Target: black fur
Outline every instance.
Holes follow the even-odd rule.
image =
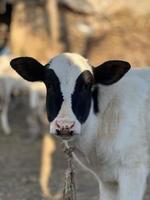
[[[99,111],[99,107],[98,98],[99,90],[97,86],[95,86],[92,93],[93,103],[93,110],[96,115]]]
[[[87,71],[82,72],[77,79],[76,82],[74,91],[72,95],[72,109],[77,118],[81,124],[85,122],[89,114],[89,112],[91,107],[92,93],[91,89],[94,81],[93,78],[93,76],[90,71],[86,70]]]
[[[130,68],[131,67],[129,63],[124,61],[118,60],[111,60],[113,61],[108,61],[104,63],[97,67],[93,68],[94,77],[95,81],[95,83],[97,83],[105,85],[110,85],[117,82],[119,80],[123,77],[125,73],[127,73]]]
[[[46,105],[48,118],[49,122],[53,121],[55,119],[59,112],[63,101],[63,96],[61,91],[59,79],[58,78],[54,71],[51,69],[47,69],[45,75],[46,73],[44,83],[45,83],[47,90]]]
[[[19,57],[17,58],[16,58],[12,60],[11,60],[10,64],[14,70],[18,73],[25,79],[29,81],[44,81],[45,77],[45,73],[46,67],[43,66],[43,65],[33,58],[29,57]]]

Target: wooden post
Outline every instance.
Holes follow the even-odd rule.
[[[56,45],[57,47],[59,40],[59,17],[58,4],[57,0],[47,0],[46,3],[46,7],[48,18],[48,28],[50,32],[52,45],[54,46]]]
[[[55,150],[56,146],[55,147],[55,143],[51,136],[49,134],[45,134],[43,140],[42,145],[41,162],[40,179],[40,184],[43,196],[47,198],[47,197],[49,198],[51,197],[51,193],[50,193],[48,185],[50,177],[51,177],[52,165],[52,155]]]

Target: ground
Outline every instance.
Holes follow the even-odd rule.
[[[42,147],[43,139],[34,137],[29,135],[25,118],[28,113],[28,110],[26,104],[26,98],[24,97],[21,99],[12,99],[12,103],[9,109],[9,120],[12,131],[12,134],[8,136],[5,135],[0,127],[0,200],[45,200],[42,194],[40,186],[40,177],[41,161]],[[62,146],[57,140],[57,148],[54,154],[52,176],[49,182],[49,187],[53,195],[54,194],[59,193],[63,190],[65,176],[64,174],[67,167],[66,161],[66,157],[64,155]],[[97,200],[95,193],[98,189],[96,182],[90,174],[85,172],[79,166],[75,164],[76,179],[77,185],[77,200],[84,200],[88,197],[93,200]]]
[[[30,142],[20,137],[16,133],[11,136],[6,137],[2,133],[0,136],[0,164],[1,168],[0,173],[0,200],[41,200],[45,199],[42,196],[39,183],[40,166],[41,144],[41,140],[37,140]],[[94,181],[92,176],[81,169],[75,165],[76,177],[76,182],[79,184],[77,188],[77,199],[83,200],[87,199],[88,195],[89,199],[98,200],[94,194],[96,190],[98,193],[98,188],[95,181]],[[53,193],[60,192],[63,187],[64,183],[64,171],[66,167],[65,158],[60,147],[54,156],[55,160],[54,163],[55,168],[53,169],[50,187]]]
[[[0,200],[44,200],[40,188],[39,180],[41,155],[41,144],[42,140],[33,140],[31,141],[26,138],[22,137],[19,133],[15,132],[10,136],[4,136],[2,132],[0,135],[0,195]],[[96,182],[90,174],[86,172],[77,165],[75,165],[76,180],[77,188],[77,200],[98,200],[98,187]],[[64,155],[62,151],[61,145],[58,145],[58,149],[54,156],[54,165],[52,175],[50,182],[49,187],[53,193],[60,192],[63,187],[64,183],[64,171],[66,167],[66,161]],[[148,186],[146,195],[144,200],[150,200],[150,180]]]
[[[29,135],[26,122],[26,116],[28,113],[27,104],[27,100],[25,96],[21,97],[23,98],[13,97],[9,110],[9,119],[12,131],[12,134],[8,136],[4,135],[0,127],[0,200],[45,200],[42,194],[40,186],[40,179],[41,159],[43,139],[34,137]],[[75,171],[76,188],[77,196],[77,200],[98,200],[98,185],[92,175],[82,169],[78,164],[74,163]],[[65,177],[64,172],[67,167],[66,158],[63,152],[63,148],[59,141],[56,141],[56,150],[53,157],[53,165],[52,176],[49,180],[49,188],[53,194],[60,193],[64,186],[64,179]],[[146,195],[144,200],[150,200],[150,179],[148,183]],[[48,132],[48,128],[44,131]],[[45,166],[45,170],[47,170],[47,166]],[[45,147],[49,149],[49,146]],[[54,200],[54,198],[50,199]]]

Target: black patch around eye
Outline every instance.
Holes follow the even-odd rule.
[[[53,121],[55,119],[59,112],[60,111],[63,100],[63,98],[60,86],[60,82],[57,76],[53,70],[48,68],[45,74],[45,79],[44,81],[47,89],[47,93],[46,104],[48,118],[49,122]]]
[[[76,82],[74,91],[72,95],[72,109],[75,115],[81,124],[85,122],[89,114],[90,110],[92,97],[92,93],[91,89],[93,82],[93,76],[90,71],[86,70],[87,71],[82,72],[77,79]]]
[[[99,90],[97,86],[95,86],[92,93],[93,103],[93,109],[95,114],[97,114],[99,111],[98,96]]]

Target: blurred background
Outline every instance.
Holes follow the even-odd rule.
[[[45,87],[41,84],[31,84],[19,78],[15,72],[10,67],[9,63],[12,58],[19,56],[32,56],[45,64],[54,56],[64,51],[75,52],[79,53],[88,58],[90,63],[95,66],[107,60],[114,59],[122,59],[128,61],[134,67],[141,67],[150,66],[150,0],[129,0],[131,1],[121,0],[0,0],[0,200],[30,200],[55,199],[49,194],[49,190],[52,194],[60,194],[64,184],[64,171],[66,167],[66,162],[60,142],[52,139],[48,135],[48,125],[45,110]],[[85,199],[97,200],[98,187],[92,176],[75,165],[76,171],[77,193],[78,200],[87,200]],[[145,196],[145,200],[150,200],[149,187]],[[52,152],[56,149],[52,159]]]

